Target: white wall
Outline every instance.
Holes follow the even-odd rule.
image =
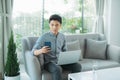
[[[115,45],[120,46],[120,8],[119,10],[120,6],[120,0],[107,0],[108,2],[106,9],[107,10],[108,10],[105,15],[106,15],[106,20],[105,18],[106,22],[106,26],[105,24],[106,28],[106,33],[109,44],[111,44]]]

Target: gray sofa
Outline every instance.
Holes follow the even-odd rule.
[[[101,46],[96,45],[91,45],[94,43],[88,42],[87,43],[87,39],[90,39],[98,41],[105,41],[105,37],[103,35],[99,34],[76,34],[72,35],[66,35],[66,39],[67,43],[72,42],[73,44],[71,45],[76,46],[74,41],[79,40],[79,42],[81,53],[80,52],[81,56],[79,62],[82,66],[82,71],[85,71],[92,70],[92,66],[94,62],[98,62],[95,64],[97,64],[97,68],[100,69],[107,68],[116,67],[120,66],[120,47],[118,47],[114,45],[115,46],[111,45],[107,45],[103,47],[106,47],[104,52],[105,52],[104,56],[100,54],[101,55],[97,54],[97,56],[93,55],[91,56],[87,55],[87,53],[92,54],[90,50],[91,49],[96,50],[92,52],[94,53],[94,52],[98,53],[100,52],[104,49],[101,44],[102,43],[98,44],[101,45],[102,48],[101,49],[99,48],[98,50],[97,46],[100,47]],[[41,70],[41,65],[42,65],[44,61],[43,60],[43,55],[40,55],[41,58],[40,59],[37,57],[32,55],[31,53],[32,47],[33,47],[35,43],[38,38],[39,37],[24,37],[22,40],[22,46],[23,52],[22,52],[25,68],[26,73],[27,73],[31,80],[51,80],[51,74],[48,72],[42,69]],[[67,80],[67,74],[70,72],[68,71],[63,71],[64,80]],[[74,46],[72,49],[74,50]],[[89,46],[87,45],[90,44]],[[87,51],[86,49],[87,47]],[[90,47],[91,46],[93,47]]]

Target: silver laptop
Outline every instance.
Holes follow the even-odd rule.
[[[81,50],[74,50],[76,51],[72,51],[60,52],[58,59],[58,63],[56,64],[61,65],[70,64],[75,63],[79,61],[80,57]]]

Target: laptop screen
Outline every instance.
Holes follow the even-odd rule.
[[[62,65],[75,63],[78,62],[80,58],[81,50],[74,50],[76,51],[72,51],[60,52],[58,59],[58,65]]]

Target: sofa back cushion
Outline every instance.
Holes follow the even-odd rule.
[[[29,51],[30,50],[32,50],[32,49],[38,38],[39,37],[27,37],[27,40],[26,38],[27,42]]]
[[[80,57],[79,60],[82,60],[84,58],[82,57],[81,50],[80,50],[80,43],[79,40],[76,40],[76,41],[66,42],[67,51],[79,51]],[[80,51],[79,50],[80,50]]]
[[[80,50],[80,46],[79,42],[80,44],[79,40],[75,40],[77,41],[67,42],[66,41],[67,51],[69,51]]]
[[[102,35],[102,38],[100,34],[96,34],[92,33],[94,34],[77,34],[69,35],[65,35],[66,37],[66,42],[72,42],[78,40],[79,40],[80,49],[83,50],[84,50],[84,46],[85,42],[83,41],[87,38],[88,39],[100,40],[103,39],[104,41],[104,37]],[[27,45],[30,51],[31,50],[32,50],[33,47],[38,38],[39,37],[28,37],[26,38],[27,42],[28,45],[27,44],[26,46],[27,48]],[[83,51],[82,52],[83,54]]]

